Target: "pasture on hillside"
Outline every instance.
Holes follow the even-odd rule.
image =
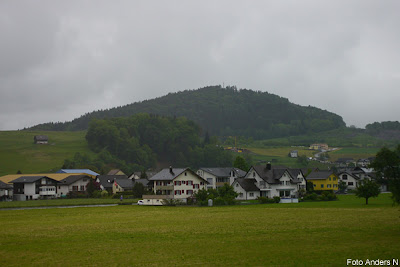
[[[352,195],[339,196],[340,201],[322,202],[305,202],[297,204],[274,204],[208,207],[168,207],[144,206],[86,207],[66,209],[10,210],[0,210],[0,223],[2,227],[0,234],[0,256],[4,266],[38,265],[95,266],[177,266],[186,265],[209,266],[268,266],[272,265],[291,266],[295,265],[306,266],[313,265],[346,266],[346,259],[391,259],[400,257],[400,212],[398,206],[393,206],[388,194],[382,194],[377,198],[372,199],[367,207],[363,199],[359,199]]]
[[[353,147],[349,147],[345,148],[341,148],[337,150],[330,152],[329,151],[330,161],[334,162],[335,161],[339,158],[353,158],[354,160],[363,159],[371,157],[375,157],[376,153],[382,148],[373,148]]]
[[[15,174],[19,170],[23,173],[34,173],[53,172],[62,167],[64,159],[73,157],[76,152],[85,153],[91,155],[94,153],[89,150],[85,137],[86,132],[68,132],[18,131],[0,131],[0,176],[8,174]],[[34,145],[33,140],[35,135],[47,135],[49,138],[49,145]]]

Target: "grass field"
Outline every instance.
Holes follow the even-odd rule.
[[[0,175],[15,174],[19,170],[23,173],[30,173],[51,172],[60,169],[65,159],[72,157],[76,152],[85,153],[92,155],[92,153],[89,149],[86,142],[85,137],[86,132],[44,132],[22,131],[0,131]],[[37,145],[33,144],[33,137],[36,135],[49,135],[49,145]]]
[[[120,199],[104,198],[77,198],[75,199],[60,199],[38,200],[20,201],[0,202],[0,209],[9,208],[37,207],[65,206],[90,205],[110,204],[114,204],[121,203]],[[136,203],[138,199],[123,199],[122,203]]]
[[[400,257],[400,214],[399,207],[392,207],[388,194],[381,194],[379,198],[371,199],[370,205],[366,206],[363,199],[358,199],[353,196],[340,196],[340,201],[328,202],[311,202],[295,204],[271,204],[221,207],[163,207],[127,206],[33,210],[0,210],[0,223],[2,227],[0,234],[0,254],[2,266],[40,265],[67,266],[178,266],[186,265],[193,266],[277,266],[345,266],[347,258],[364,260],[369,259],[390,259]]]
[[[356,160],[363,158],[374,157],[376,154],[380,149],[381,148],[365,148],[349,147],[347,148],[341,148],[338,150],[329,153],[331,161],[335,161],[339,158],[352,158]]]

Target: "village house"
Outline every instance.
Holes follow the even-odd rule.
[[[329,191],[327,190],[337,191],[338,189],[338,183],[339,179],[338,176],[331,171],[312,171],[306,178],[307,182],[311,182],[313,185],[314,190],[323,191]]]
[[[325,151],[329,149],[329,148],[328,144],[322,143],[314,143],[316,144],[311,144],[309,148],[311,150],[325,150]]]
[[[86,175],[71,175],[59,181],[57,185],[57,197],[65,197],[68,193],[73,192],[82,192],[80,193],[86,192],[86,187],[92,178],[90,176]]]
[[[112,193],[115,194],[121,192],[128,191],[132,191],[135,181],[131,179],[130,179],[126,176],[122,176],[124,177],[118,177],[114,178],[114,181],[112,187]],[[118,175],[116,176],[120,176],[122,175]]]
[[[56,186],[59,182],[55,180],[46,176],[22,176],[12,181],[13,185],[13,200],[32,200],[42,198],[56,198],[57,194],[56,193]]]
[[[297,158],[298,156],[298,151],[296,150],[292,150],[291,152],[290,150],[289,156],[292,158]]]
[[[157,202],[161,203],[163,199],[177,199],[185,203],[187,202],[187,199],[192,197],[194,193],[200,189],[205,189],[206,187],[207,181],[194,172],[188,168],[174,168],[170,167],[162,170],[148,180],[153,183],[153,191],[158,196],[148,196],[144,195],[143,200],[145,205],[152,205],[151,202]]]
[[[347,189],[350,190],[355,190],[358,186],[360,182],[366,179],[368,180],[372,180],[375,178],[375,174],[373,169],[357,167],[353,168],[348,168],[342,171],[338,174],[339,180],[343,182],[347,185]],[[383,186],[380,190],[385,191]]]
[[[269,162],[265,165],[252,166],[243,179],[236,179],[232,186],[239,195],[236,199],[257,199],[258,196],[272,198],[276,196],[280,196],[283,202],[293,202],[297,201],[298,195],[298,190],[306,188],[306,181],[301,170],[299,169],[292,169],[279,166],[274,168]],[[251,186],[252,182],[258,189],[258,193],[255,187]],[[243,181],[244,178],[250,181]]]
[[[34,144],[48,144],[48,136],[46,135],[38,135],[34,136]]]
[[[118,186],[118,182],[116,187],[114,184],[115,180],[128,179],[132,184],[132,180],[127,177],[128,176],[118,175],[98,175],[96,178],[96,183],[97,181],[100,185],[101,190],[105,190],[109,192],[110,193],[115,193],[118,189],[118,193],[120,191],[122,191],[122,187]]]
[[[207,187],[207,188],[211,188],[215,189],[222,186],[226,183],[230,185],[232,185],[232,184],[236,178],[241,178],[245,176],[246,172],[242,170],[237,168],[228,167],[226,168],[200,168],[197,172],[198,175],[208,182]]]

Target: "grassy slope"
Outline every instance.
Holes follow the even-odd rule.
[[[174,266],[178,265],[219,266],[245,265],[250,266],[287,265],[305,266],[316,265],[345,266],[347,258],[356,259],[388,259],[397,258],[400,254],[400,247],[396,245],[400,242],[399,217],[399,207],[392,207],[388,194],[382,194],[378,199],[371,199],[371,204],[365,207],[363,199],[357,199],[353,196],[341,196],[341,200],[332,202],[289,204],[275,204],[220,207],[163,207],[127,206],[63,209],[0,211],[0,224],[2,228],[0,235],[0,255],[3,265],[12,266],[31,265],[102,266]]]
[[[58,169],[62,166],[64,159],[71,157],[77,152],[86,153],[91,154],[85,139],[85,132],[44,132],[22,131],[0,131],[0,175],[11,174],[15,174],[19,169],[24,173],[36,173],[50,171],[54,171]],[[37,145],[33,144],[33,137],[39,134],[44,134],[49,136],[49,145]]]

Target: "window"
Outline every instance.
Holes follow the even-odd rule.
[[[329,177],[329,181],[331,181],[331,177]]]
[[[239,187],[239,185],[240,184],[236,183],[236,187]]]
[[[333,187],[335,188],[339,185],[336,184],[334,184]]]
[[[290,185],[290,181],[286,181],[286,185]]]
[[[254,197],[254,193],[250,193],[249,195],[250,197]]]
[[[290,197],[290,190],[281,190],[280,193],[280,197]]]
[[[321,188],[324,188],[324,184],[321,184]]]
[[[213,179],[211,178],[207,178],[207,183],[208,181],[209,185],[213,185]],[[193,185],[193,182],[192,183]]]
[[[316,184],[313,184],[314,187],[316,187]]]
[[[80,191],[85,191],[85,186],[83,185],[80,186]]]
[[[193,190],[187,190],[187,195],[192,195],[193,194]]]
[[[181,181],[174,181],[174,185],[176,186],[180,186],[181,185]]]
[[[195,189],[199,189],[199,184],[194,184],[193,187]]]
[[[184,175],[187,176],[187,172],[185,172]]]
[[[327,188],[331,188],[331,184],[329,184],[328,183]]]
[[[243,197],[243,193],[239,193],[239,197]]]
[[[348,178],[346,174],[345,173],[342,177],[343,180],[347,180],[347,178]]]
[[[348,182],[349,187],[350,186],[353,186],[355,184],[352,182]]]
[[[254,171],[253,173],[253,177],[257,176],[256,175]]]
[[[333,181],[336,181],[336,177],[333,177]]]
[[[181,190],[175,190],[175,195],[181,195]]]
[[[78,191],[78,186],[72,186],[72,191]]]

